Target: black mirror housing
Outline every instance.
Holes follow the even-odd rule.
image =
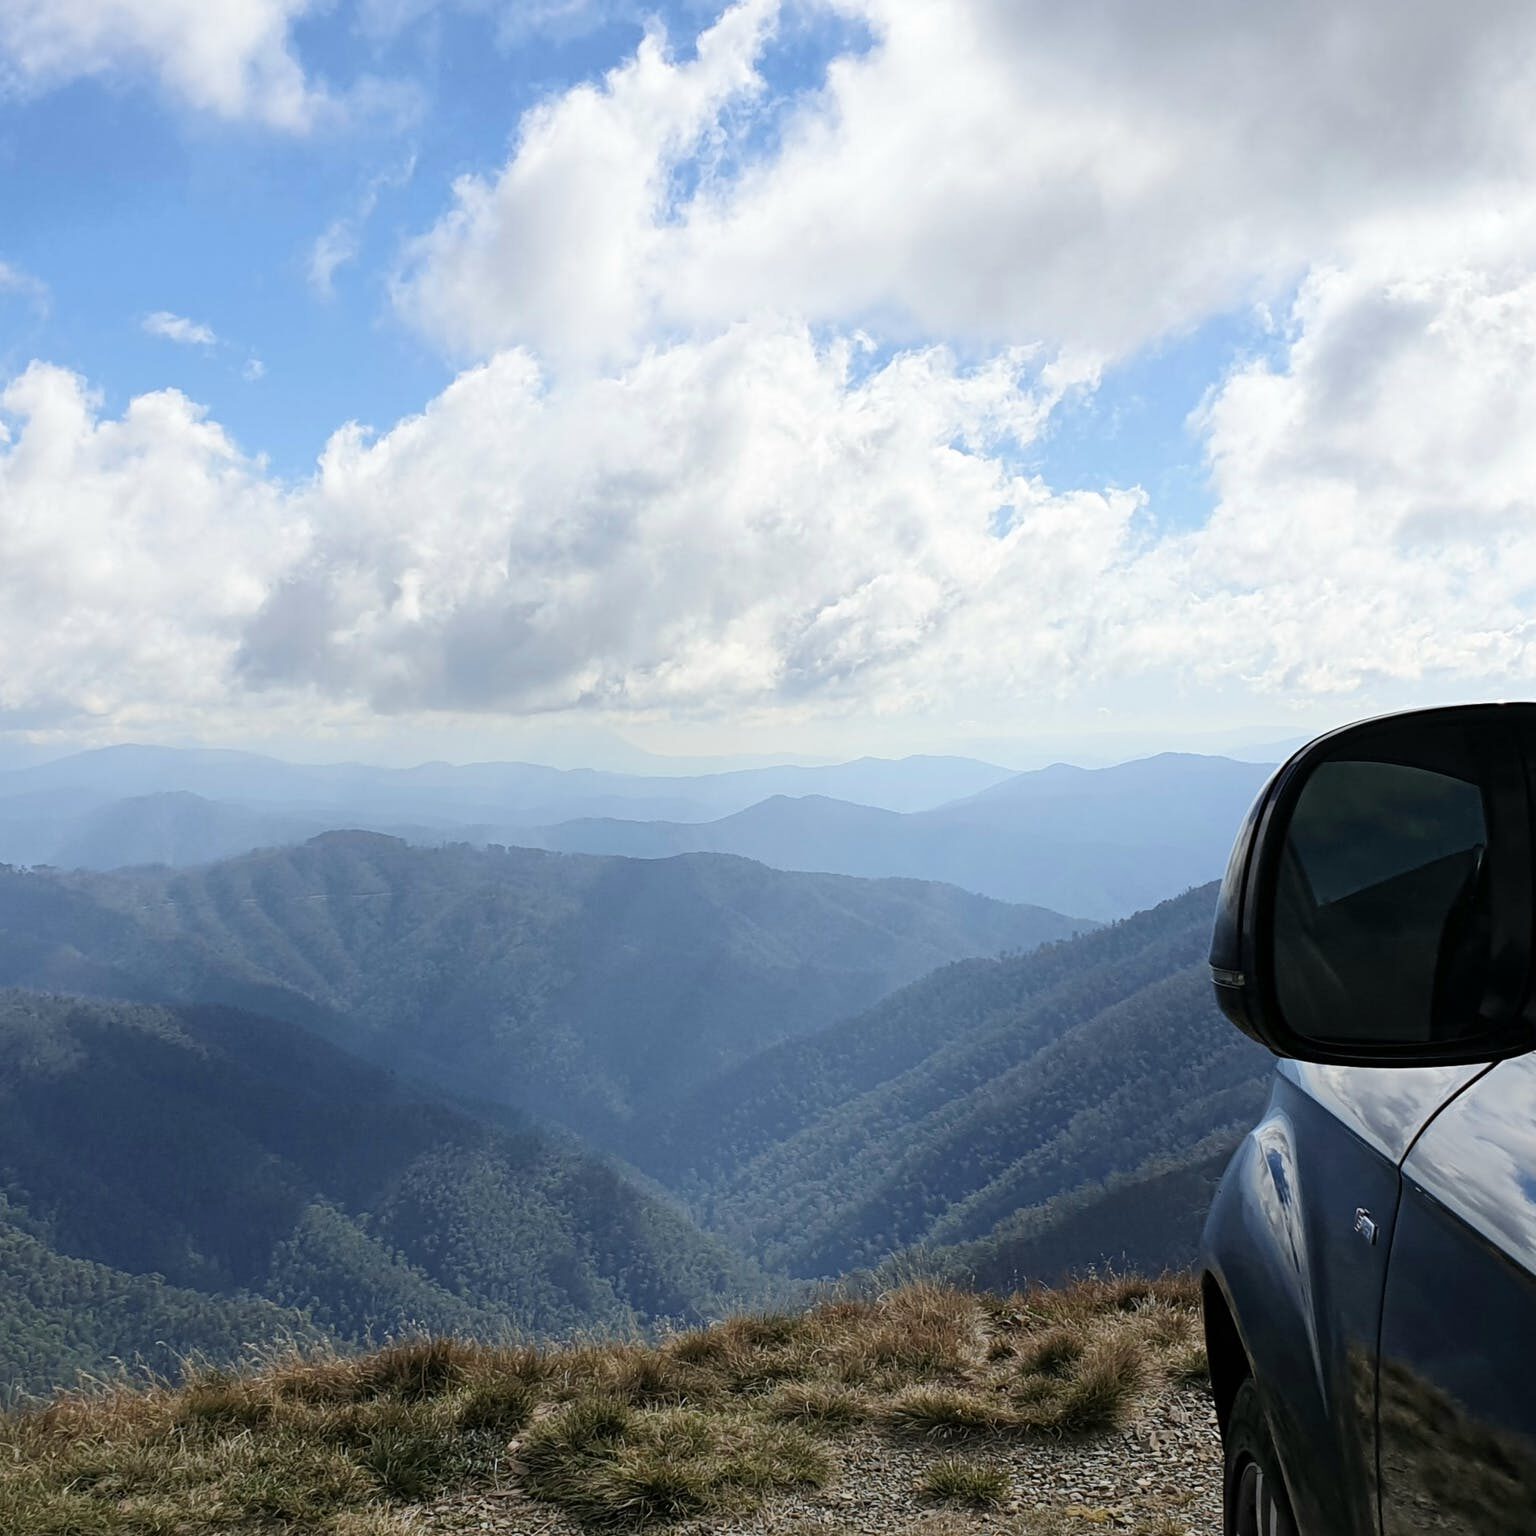
[[[1238,833],[1218,900],[1209,959],[1217,1002],[1231,1023],[1278,1055],[1328,1064],[1426,1066],[1496,1061],[1536,1047],[1536,1017],[1531,1004],[1533,893],[1532,785],[1536,780],[1536,704],[1505,704],[1428,710],[1370,720],[1320,737],[1290,758],[1261,790]]]

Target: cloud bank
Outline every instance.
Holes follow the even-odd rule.
[[[553,95],[525,117],[504,165],[457,181],[445,214],[408,246],[393,291],[398,312],[465,368],[421,413],[378,434],[342,427],[306,484],[281,484],[179,393],[148,393],[111,416],[73,374],[34,364],[0,398],[0,722],[188,716],[232,705],[519,714],[571,710],[689,717],[955,711],[1015,723],[1042,697],[1084,697],[1150,676],[1286,702],[1362,698],[1386,686],[1528,689],[1536,656],[1536,10],[1489,1],[1470,17],[1427,2],[1254,7],[845,0],[872,42],[833,61],[821,86],[790,102],[768,100],[778,6],[742,0],[685,49],[655,31],[607,76]],[[1028,470],[1060,402],[1142,347],[1236,306],[1263,301],[1279,316],[1272,353],[1216,378],[1193,423],[1209,465],[1216,509],[1202,526],[1168,534],[1139,490],[1059,491]]]
[[[0,0],[0,86],[16,91],[40,90],[95,74],[147,72],[174,98],[192,107],[229,119],[252,119],[288,132],[306,130],[328,103],[325,94],[308,81],[291,45],[291,24],[312,7],[309,0],[111,0]]]

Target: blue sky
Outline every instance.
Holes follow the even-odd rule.
[[[1536,631],[1531,372],[1536,242],[1536,21],[1526,6],[1495,3],[1474,37],[1434,5],[1301,5],[1282,16],[1112,1],[1094,26],[1043,1],[741,0],[729,7],[467,0],[79,0],[0,0],[0,735],[23,747],[171,737],[396,755],[472,755],[623,738],[655,751],[829,754],[1211,739],[1225,731],[1289,734],[1380,707],[1528,689]]]
[[[381,428],[419,409],[454,377],[454,361],[400,323],[391,311],[388,289],[406,243],[443,213],[455,177],[492,171],[505,159],[524,111],[578,81],[595,81],[633,53],[648,24],[664,26],[681,56],[710,15],[703,7],[573,7],[542,25],[511,25],[496,7],[434,6],[389,27],[342,3],[303,18],[292,30],[292,48],[314,75],[343,89],[372,77],[387,99],[343,129],[300,136],[274,134],[261,125],[221,122],[170,101],[145,75],[100,75],[8,103],[0,122],[0,205],[7,209],[0,258],[47,283],[47,310],[16,294],[0,313],[0,358],[9,373],[37,354],[77,370],[104,392],[109,411],[142,392],[174,385],[208,406],[248,452],[265,455],[282,477],[306,477],[334,427],[351,419]],[[790,12],[763,69],[772,93],[784,103],[821,85],[829,56],[868,45],[863,30],[829,14]],[[339,265],[327,290],[319,293],[309,277],[315,244],[339,220],[355,230],[356,256]],[[144,317],[165,311],[214,331],[218,344],[179,346],[143,330]]]
[[[294,46],[317,75],[344,85],[368,73],[396,84],[402,98],[340,131],[299,136],[274,134],[261,125],[221,122],[167,100],[151,78],[110,75],[86,79],[8,105],[0,132],[5,259],[46,282],[52,296],[46,316],[17,300],[7,307],[3,357],[11,369],[38,353],[78,370],[105,392],[110,409],[138,393],[174,384],[208,406],[249,451],[266,454],[282,476],[306,476],[335,425],[353,419],[383,427],[419,408],[454,375],[450,361],[392,319],[386,287],[404,241],[440,214],[453,177],[493,166],[504,157],[523,110],[552,89],[599,73],[634,48],[642,26],[622,19],[570,34],[501,36],[494,17],[447,8],[418,18],[391,36],[370,37],[353,8],[339,5],[294,28]],[[317,294],[308,277],[314,244],[337,219],[357,221],[358,258],[337,269],[329,294]],[[142,331],[144,317],[161,310],[187,316],[215,331],[219,345],[180,347]],[[244,377],[251,357],[264,364],[260,380]],[[378,198],[366,218],[357,217],[372,187]]]

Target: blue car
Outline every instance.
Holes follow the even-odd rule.
[[[1503,1536],[1536,1531],[1536,1009],[1533,1005],[1533,868],[1536,864],[1536,705],[1508,704],[1425,711],[1368,721],[1318,739],[1286,762],[1261,792],[1238,836],[1219,901],[1210,957],[1215,993],[1228,1020],[1282,1058],[1265,1115],[1232,1157],[1207,1218],[1202,1263],[1206,1339],[1225,1454],[1226,1536]]]

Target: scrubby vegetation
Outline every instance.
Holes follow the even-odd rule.
[[[169,1536],[192,1531],[325,1531],[337,1536],[384,1536],[403,1508],[452,1490],[507,1484],[589,1526],[629,1526],[746,1509],[781,1491],[819,1486],[835,1476],[837,1444],[849,1434],[883,1434],[935,1451],[920,1488],[927,1498],[976,1507],[1000,1502],[1004,1488],[983,1454],[988,1445],[1095,1435],[1125,1424],[1149,1394],[1192,1372],[1200,1325],[1193,1285],[1182,1279],[1088,1278],[1061,1290],[983,1297],[920,1282],[874,1298],[836,1297],[803,1312],[748,1315],[644,1345],[628,1341],[544,1349],[416,1338],[359,1357],[297,1348],[238,1372],[192,1367],[179,1385],[122,1381],[0,1417],[0,1530],[43,1536]]]

